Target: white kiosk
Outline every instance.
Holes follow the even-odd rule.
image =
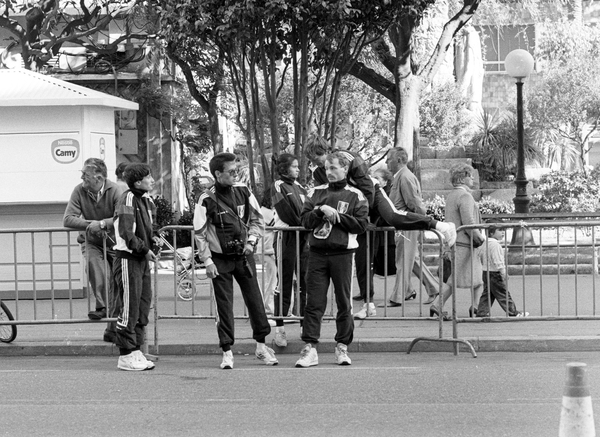
[[[3,232],[9,229],[27,229],[53,227],[62,227],[62,217],[72,190],[80,181],[82,164],[88,157],[98,157],[106,161],[110,179],[114,180],[114,172],[116,165],[114,110],[138,110],[137,103],[99,92],[45,75],[22,69],[0,71],[0,245],[4,250],[0,251],[0,290],[3,298],[8,298],[16,285],[25,292],[52,289],[57,290],[73,288],[72,277],[80,280],[79,268],[71,272],[71,263],[79,265],[80,255],[77,245],[60,236],[28,235]]]

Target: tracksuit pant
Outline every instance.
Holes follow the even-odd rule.
[[[335,341],[347,345],[352,344],[354,324],[352,313],[351,298],[352,264],[353,251],[349,251],[341,254],[325,254],[311,250],[309,256],[307,282],[307,298],[304,316],[302,339],[305,343],[317,344],[319,340],[321,331],[321,322],[327,306],[327,297],[330,281],[333,282],[337,310],[336,319],[336,330]]]
[[[219,338],[219,345],[224,351],[228,351],[235,342],[234,327],[233,296],[234,291],[233,284],[234,277],[239,286],[248,312],[253,333],[253,337],[257,342],[264,343],[266,337],[271,331],[266,314],[261,292],[257,281],[255,264],[253,255],[245,256],[246,261],[252,272],[252,277],[248,276],[244,266],[244,260],[218,256],[213,253],[213,259],[218,271],[218,276],[212,279],[218,317],[217,324],[217,330]]]
[[[151,279],[149,263],[146,259],[136,260],[117,257],[114,262],[113,268],[119,296],[122,303],[122,308],[117,320],[115,343],[122,351],[139,349],[144,343],[144,330],[148,323],[148,319],[152,298]]]
[[[367,274],[369,279],[369,301],[372,302],[374,294],[373,281],[373,260],[375,252],[374,238],[375,232],[365,232],[358,235],[357,236],[358,247],[355,253],[356,274],[359,287],[360,295],[366,302]],[[369,239],[369,246],[367,249],[367,235]],[[367,265],[367,260],[369,261],[369,265]],[[368,259],[367,254],[369,254]]]
[[[300,290],[300,302],[295,303],[298,310],[298,315],[302,316],[304,313],[304,308],[306,300],[306,265],[307,261],[306,244],[307,232],[300,232],[299,238],[300,272],[296,272],[297,262],[297,240],[295,231],[281,231],[282,237],[281,253],[278,257],[282,265],[281,293],[275,297],[275,315],[280,316],[287,316],[289,311],[292,298],[293,286],[293,279],[295,272]],[[276,320],[277,326],[284,326],[284,320]],[[282,299],[282,310],[281,315],[279,310],[280,305],[279,299]]]

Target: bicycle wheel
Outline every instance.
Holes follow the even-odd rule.
[[[17,325],[0,325],[0,342],[10,343],[16,338],[17,332]],[[13,315],[3,302],[0,302],[0,321],[14,320]]]

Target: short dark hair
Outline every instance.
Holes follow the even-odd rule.
[[[118,165],[115,172],[117,179],[122,180],[123,178],[123,174],[128,164],[128,163],[123,162]]]
[[[282,153],[278,158],[276,163],[276,167],[277,173],[281,176],[285,176],[289,174],[289,169],[294,161],[299,159],[295,155],[287,153]]]
[[[235,162],[237,158],[234,154],[226,152],[216,154],[210,161],[209,164],[209,168],[210,172],[216,180],[216,171],[223,172],[225,163],[230,162]]]
[[[497,230],[503,230],[503,228],[501,228],[494,226],[490,226],[492,227],[487,228],[487,234],[488,236],[492,236]]]
[[[317,134],[312,134],[308,139],[306,143],[304,148],[304,152],[309,159],[316,156],[321,156],[326,154],[332,151],[332,147],[324,138]]]
[[[128,165],[127,165],[123,173],[123,178],[129,187],[130,188],[135,188],[134,183],[142,180],[151,173],[151,169],[149,165],[141,163],[133,163]]]
[[[84,163],[84,168],[89,168],[93,171],[95,175],[102,175],[106,180],[107,176],[107,169],[106,165],[104,161],[98,158],[88,158]]]

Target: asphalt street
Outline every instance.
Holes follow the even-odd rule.
[[[474,359],[467,354],[455,356],[444,353],[351,353],[352,366],[341,367],[334,364],[332,351],[320,350],[320,366],[307,369],[294,369],[296,355],[281,355],[279,366],[267,367],[250,355],[235,355],[235,369],[227,371],[217,368],[221,358],[216,355],[182,356],[161,356],[154,371],[126,372],[116,369],[116,357],[1,357],[0,368],[2,378],[3,414],[0,436],[100,436],[120,434],[130,436],[301,436],[544,436],[557,435],[567,363],[577,361],[588,363],[587,375],[594,406],[600,401],[600,369],[597,352],[561,353],[488,353]]]

